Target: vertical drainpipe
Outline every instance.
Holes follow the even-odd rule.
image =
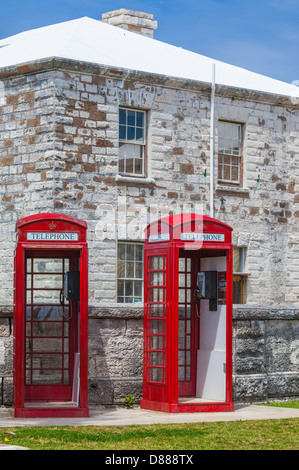
[[[214,119],[215,97],[215,63],[212,66],[212,79],[211,100],[210,133],[210,217],[214,219]]]

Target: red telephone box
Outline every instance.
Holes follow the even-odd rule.
[[[14,264],[14,400],[13,405],[15,417],[85,417],[89,416],[87,395],[88,385],[88,352],[87,348],[88,312],[88,270],[86,234],[87,226],[86,222],[70,217],[53,213],[47,213],[29,216],[19,220],[16,225],[17,239]]]
[[[180,214],[159,219],[147,227],[144,251],[144,376],[142,408],[159,411],[172,412],[233,411],[232,394],[232,258],[231,227],[217,220],[197,214]]]

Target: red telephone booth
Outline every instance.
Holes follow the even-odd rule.
[[[160,219],[147,227],[144,251],[144,376],[142,408],[159,411],[172,412],[233,411],[232,394],[232,260],[231,227],[217,220],[197,214],[181,214]]]
[[[87,334],[88,324],[88,280],[86,232],[87,228],[86,222],[70,217],[53,213],[47,213],[26,217],[18,221],[16,226],[17,238],[14,266],[14,400],[13,405],[15,417],[85,417],[89,416],[87,395],[88,367]]]

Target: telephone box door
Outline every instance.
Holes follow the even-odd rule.
[[[69,254],[56,252],[47,257],[41,252],[28,252],[25,259],[26,283],[25,347],[25,384],[24,397],[26,401],[72,401],[75,355],[75,351],[78,351],[78,302],[74,301],[64,302],[61,294],[64,287],[64,278],[66,271],[78,271],[78,255],[74,253]]]

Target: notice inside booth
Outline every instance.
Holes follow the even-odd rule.
[[[39,214],[20,219],[16,225],[17,243],[15,252],[14,283],[14,387],[13,409],[15,417],[65,417],[88,416],[87,389],[87,366],[88,362],[87,343],[87,320],[88,300],[87,293],[88,283],[86,229],[86,223],[77,219],[57,214]]]
[[[231,227],[217,220],[197,214],[180,214],[158,220],[147,227],[144,254],[144,376],[142,408],[160,411],[172,412],[233,411],[232,394],[232,260]]]

